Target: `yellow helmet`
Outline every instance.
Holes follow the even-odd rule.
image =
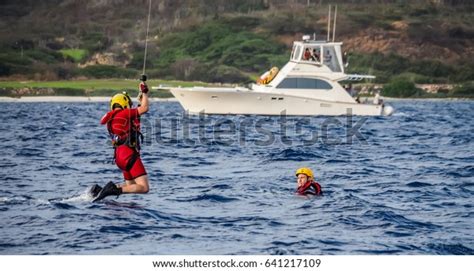
[[[114,105],[118,104],[123,109],[127,108],[131,108],[132,104],[133,104],[131,99],[127,92],[123,92],[113,96],[110,102],[110,106],[111,110],[114,110]]]
[[[299,168],[296,172],[296,176],[298,176],[300,174],[304,174],[308,176],[309,177],[314,179],[314,176],[312,170],[308,168],[302,167],[304,168]]]

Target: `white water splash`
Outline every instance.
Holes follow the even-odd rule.
[[[411,117],[412,115],[413,114],[409,114],[404,112],[396,112],[392,115],[398,117]]]
[[[92,194],[91,193],[90,188],[87,188],[85,191],[78,195],[76,195],[69,197],[61,199],[59,199],[56,201],[54,202],[63,203],[72,203],[87,202],[91,202],[93,198]]]
[[[57,201],[61,203],[66,203],[83,202],[88,202],[92,201],[93,198],[91,194],[87,192],[84,193],[79,195],[68,198],[64,198],[64,199]]]
[[[27,201],[31,199],[21,196],[16,196],[12,197],[0,197],[0,203],[16,202]]]

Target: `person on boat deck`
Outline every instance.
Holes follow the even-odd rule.
[[[101,125],[106,125],[112,140],[112,144],[114,147],[114,157],[116,165],[122,172],[124,177],[125,183],[120,185],[109,182],[102,188],[98,185],[94,185],[91,191],[94,198],[93,202],[98,201],[108,196],[114,195],[118,196],[124,193],[149,193],[149,183],[148,176],[140,157],[140,142],[142,135],[140,132],[140,116],[149,111],[148,88],[145,82],[146,78],[143,74],[139,89],[140,93],[139,99],[141,104],[137,108],[132,108],[133,103],[129,95],[125,92],[113,96],[110,103],[110,107],[111,111],[105,114],[100,121]]]
[[[357,90],[353,88],[353,87],[352,83],[349,83],[346,87],[346,91],[353,97],[357,96],[358,94]]]
[[[314,175],[311,169],[302,167],[304,168],[300,168],[296,171],[297,183],[297,188],[296,193],[299,195],[322,195],[322,191],[321,187],[314,179]]]
[[[326,62],[331,62],[332,58],[332,56],[329,50],[327,50],[324,56],[325,63]]]
[[[351,90],[349,86],[350,85],[344,85],[344,90],[345,88],[346,92],[352,96]]]
[[[318,62],[320,61],[319,56],[319,55],[316,50],[317,49],[313,49],[312,51],[311,58],[313,61],[318,61]]]
[[[303,56],[303,60],[310,60],[311,56],[311,53],[309,49],[310,48],[306,48]]]
[[[381,99],[380,95],[380,91],[376,91],[374,98],[373,103],[374,104],[378,105],[383,104],[383,99]]]

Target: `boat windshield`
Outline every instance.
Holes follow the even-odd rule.
[[[309,45],[303,47],[303,52],[299,60],[298,58],[297,60],[308,61],[319,63],[321,63],[320,57],[321,55],[321,46]],[[296,53],[295,56],[298,56]]]
[[[300,56],[301,48],[301,46],[299,45],[294,45],[292,52],[291,59],[295,61],[297,61]]]
[[[336,51],[334,46],[323,46],[323,64],[327,66],[334,72],[340,72],[342,71],[339,62],[336,52]]]

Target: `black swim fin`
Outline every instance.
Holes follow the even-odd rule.
[[[114,195],[118,197],[118,196],[122,194],[122,192],[121,188],[119,188],[112,182],[108,182],[104,187],[92,201],[93,203],[98,201],[108,196]]]
[[[89,189],[89,193],[92,197],[93,198],[97,197],[97,196],[102,189],[101,185],[95,184]]]

